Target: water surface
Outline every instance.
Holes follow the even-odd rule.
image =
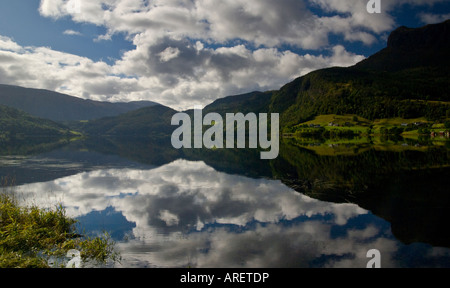
[[[267,162],[259,160],[258,154],[250,151],[189,151],[160,153],[149,156],[145,149],[146,144],[122,145],[112,144],[97,146],[91,143],[74,143],[48,151],[26,155],[6,155],[0,157],[1,176],[17,174],[17,190],[25,201],[49,208],[61,202],[66,208],[68,215],[78,219],[86,234],[95,235],[108,232],[116,242],[123,260],[112,267],[242,267],[246,268],[273,267],[289,268],[304,267],[367,267],[367,250],[378,249],[382,255],[382,267],[450,267],[450,248],[447,232],[449,196],[447,192],[448,152],[445,147],[431,147],[422,151],[381,151],[372,147],[351,154],[326,156],[292,143],[284,143],[278,160]]]

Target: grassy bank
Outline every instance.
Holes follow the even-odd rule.
[[[99,265],[105,264],[110,261],[117,261],[119,256],[114,249],[114,244],[107,235],[96,238],[90,238],[77,234],[75,227],[77,221],[67,216],[64,208],[60,205],[52,209],[41,209],[35,206],[19,206],[17,197],[12,188],[8,187],[7,181],[3,179],[3,187],[0,193],[0,268],[48,268],[56,266],[65,266],[70,259],[65,257],[72,248],[80,252],[82,263],[95,263]]]

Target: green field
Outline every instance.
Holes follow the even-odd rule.
[[[317,116],[312,120],[296,125],[291,129],[291,133],[286,133],[283,138],[293,138],[298,146],[314,151],[318,154],[331,156],[336,155],[348,155],[357,154],[368,149],[373,148],[379,150],[399,151],[410,150],[426,150],[430,146],[437,146],[448,145],[450,139],[444,133],[450,131],[443,123],[429,122],[426,118],[404,119],[400,118],[378,119],[371,121],[355,115],[342,115],[330,114]],[[435,132],[436,137],[431,137],[431,132]],[[438,134],[444,132],[443,135]]]
[[[425,117],[410,119],[396,118],[369,120],[356,115],[342,115],[330,114],[328,115],[321,115],[314,118],[313,120],[301,123],[292,128],[294,134],[321,128],[327,130],[349,130],[361,135],[365,135],[368,134],[373,136],[382,134],[382,129],[402,128],[404,131],[400,134],[411,135],[421,134],[418,128],[428,129],[429,131],[442,132],[450,130],[445,127],[445,123],[437,123],[429,121]]]

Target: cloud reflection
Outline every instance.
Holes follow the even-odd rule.
[[[394,255],[399,243],[389,236],[391,227],[366,211],[353,204],[336,204],[318,201],[301,194],[287,187],[279,181],[264,179],[254,179],[217,172],[202,162],[177,161],[152,170],[113,169],[88,172],[48,182],[21,186],[19,190],[25,198],[43,207],[61,202],[67,209],[68,214],[73,217],[88,217],[90,213],[112,209],[134,224],[131,231],[124,232],[130,236],[126,239],[117,239],[123,258],[122,265],[126,267],[332,267],[365,267],[367,261],[366,252],[375,247],[387,255]],[[381,258],[383,267],[396,266],[390,256]]]

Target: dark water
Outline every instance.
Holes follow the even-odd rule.
[[[145,139],[100,140],[2,146],[0,160],[0,177],[10,176],[16,178],[17,190],[24,200],[47,208],[62,202],[69,216],[76,217],[87,234],[94,235],[107,231],[116,242],[123,259],[116,267],[284,267],[365,267],[370,259],[366,255],[369,250],[376,249],[381,252],[381,267],[450,267],[449,207],[450,203],[450,150],[444,145],[407,145],[403,144],[369,145],[301,145],[292,140],[282,140],[279,158],[272,161],[259,160],[259,152],[250,150],[192,150],[178,151]]]

